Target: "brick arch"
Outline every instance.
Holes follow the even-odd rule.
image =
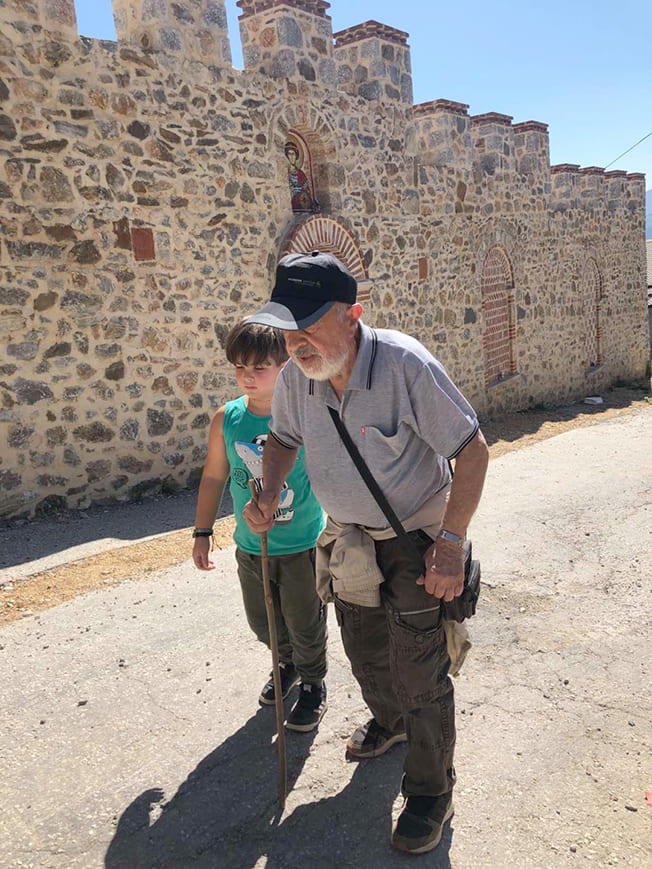
[[[362,302],[369,301],[370,291],[361,285],[369,280],[368,270],[358,242],[348,229],[337,219],[321,215],[316,215],[300,222],[292,230],[284,244],[282,254],[309,252],[316,249],[337,256],[355,277],[359,284],[358,301]]]
[[[516,373],[515,316],[514,282],[511,262],[502,247],[495,245],[489,249],[482,266],[481,281],[483,324],[483,345],[485,360],[485,385],[491,386]]]
[[[589,257],[584,264],[581,281],[582,333],[584,348],[585,363],[587,368],[597,367],[602,361],[600,343],[600,304],[602,296],[602,282],[600,272],[595,260]]]

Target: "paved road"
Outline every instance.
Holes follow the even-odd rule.
[[[346,664],[335,625],[331,625],[329,709],[317,734],[288,734],[290,796],[283,818],[276,817],[276,764],[273,709],[259,709],[255,700],[269,668],[267,653],[251,638],[242,611],[231,550],[218,553],[213,575],[195,573],[189,563],[95,592],[0,630],[0,868],[131,869],[202,867],[213,869],[315,869],[400,867],[411,860],[388,849],[392,813],[401,806],[397,797],[404,747],[361,765],[344,762],[344,741],[366,712]],[[484,587],[479,612],[471,624],[475,646],[457,682],[458,732],[456,814],[437,852],[417,859],[422,867],[485,869],[652,865],[652,811],[643,794],[652,790],[649,603],[651,587],[652,408],[576,430],[492,461],[485,497],[471,530],[489,587]]]
[[[194,522],[196,490],[185,490],[173,496],[162,496],[145,499],[142,503],[95,505],[85,510],[73,510],[50,519],[0,521],[0,583],[19,580],[61,565],[81,560],[89,556],[127,546],[133,543],[155,538],[175,530],[191,527]],[[226,490],[218,516],[232,515],[233,509],[230,494]]]

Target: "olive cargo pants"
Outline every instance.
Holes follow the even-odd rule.
[[[415,552],[405,550],[399,539],[375,541],[377,561],[385,580],[380,587],[382,603],[380,607],[361,607],[336,598],[335,605],[345,650],[365,701],[380,725],[393,733],[405,729],[408,743],[402,787],[404,795],[436,796],[451,791],[455,781],[453,763],[455,732],[453,686],[448,674],[449,660],[438,600],[426,592],[415,580],[424,572]],[[409,534],[422,556],[432,543],[431,538],[421,530]]]
[[[269,575],[275,614],[280,663],[294,663],[303,682],[320,685],[327,672],[326,651],[327,634],[325,612],[315,588],[314,553],[313,549],[293,554],[269,557]],[[262,579],[261,557],[246,553],[236,548],[236,558],[247,622],[257,638],[269,648],[270,642]]]

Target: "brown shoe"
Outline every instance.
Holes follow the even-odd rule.
[[[407,741],[407,736],[404,731],[393,733],[380,726],[374,717],[364,725],[357,728],[347,742],[346,748],[348,755],[357,759],[363,759],[376,757],[386,753],[394,744]]]
[[[451,792],[436,797],[416,796],[408,797],[405,805],[397,821],[391,840],[392,847],[413,854],[421,854],[435,849],[441,841],[444,825],[455,814]]]

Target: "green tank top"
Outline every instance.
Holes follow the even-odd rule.
[[[261,538],[250,531],[242,516],[244,507],[251,497],[248,481],[252,477],[262,480],[262,457],[263,447],[268,434],[271,416],[257,416],[249,412],[245,405],[245,396],[226,403],[223,426],[223,433],[230,470],[229,486],[233,501],[236,524],[234,540],[239,549],[253,555],[261,555]],[[291,554],[313,548],[325,524],[324,512],[312,492],[305,470],[303,447],[298,452],[297,460],[282,493],[275,525],[268,533],[268,551],[270,555]]]

